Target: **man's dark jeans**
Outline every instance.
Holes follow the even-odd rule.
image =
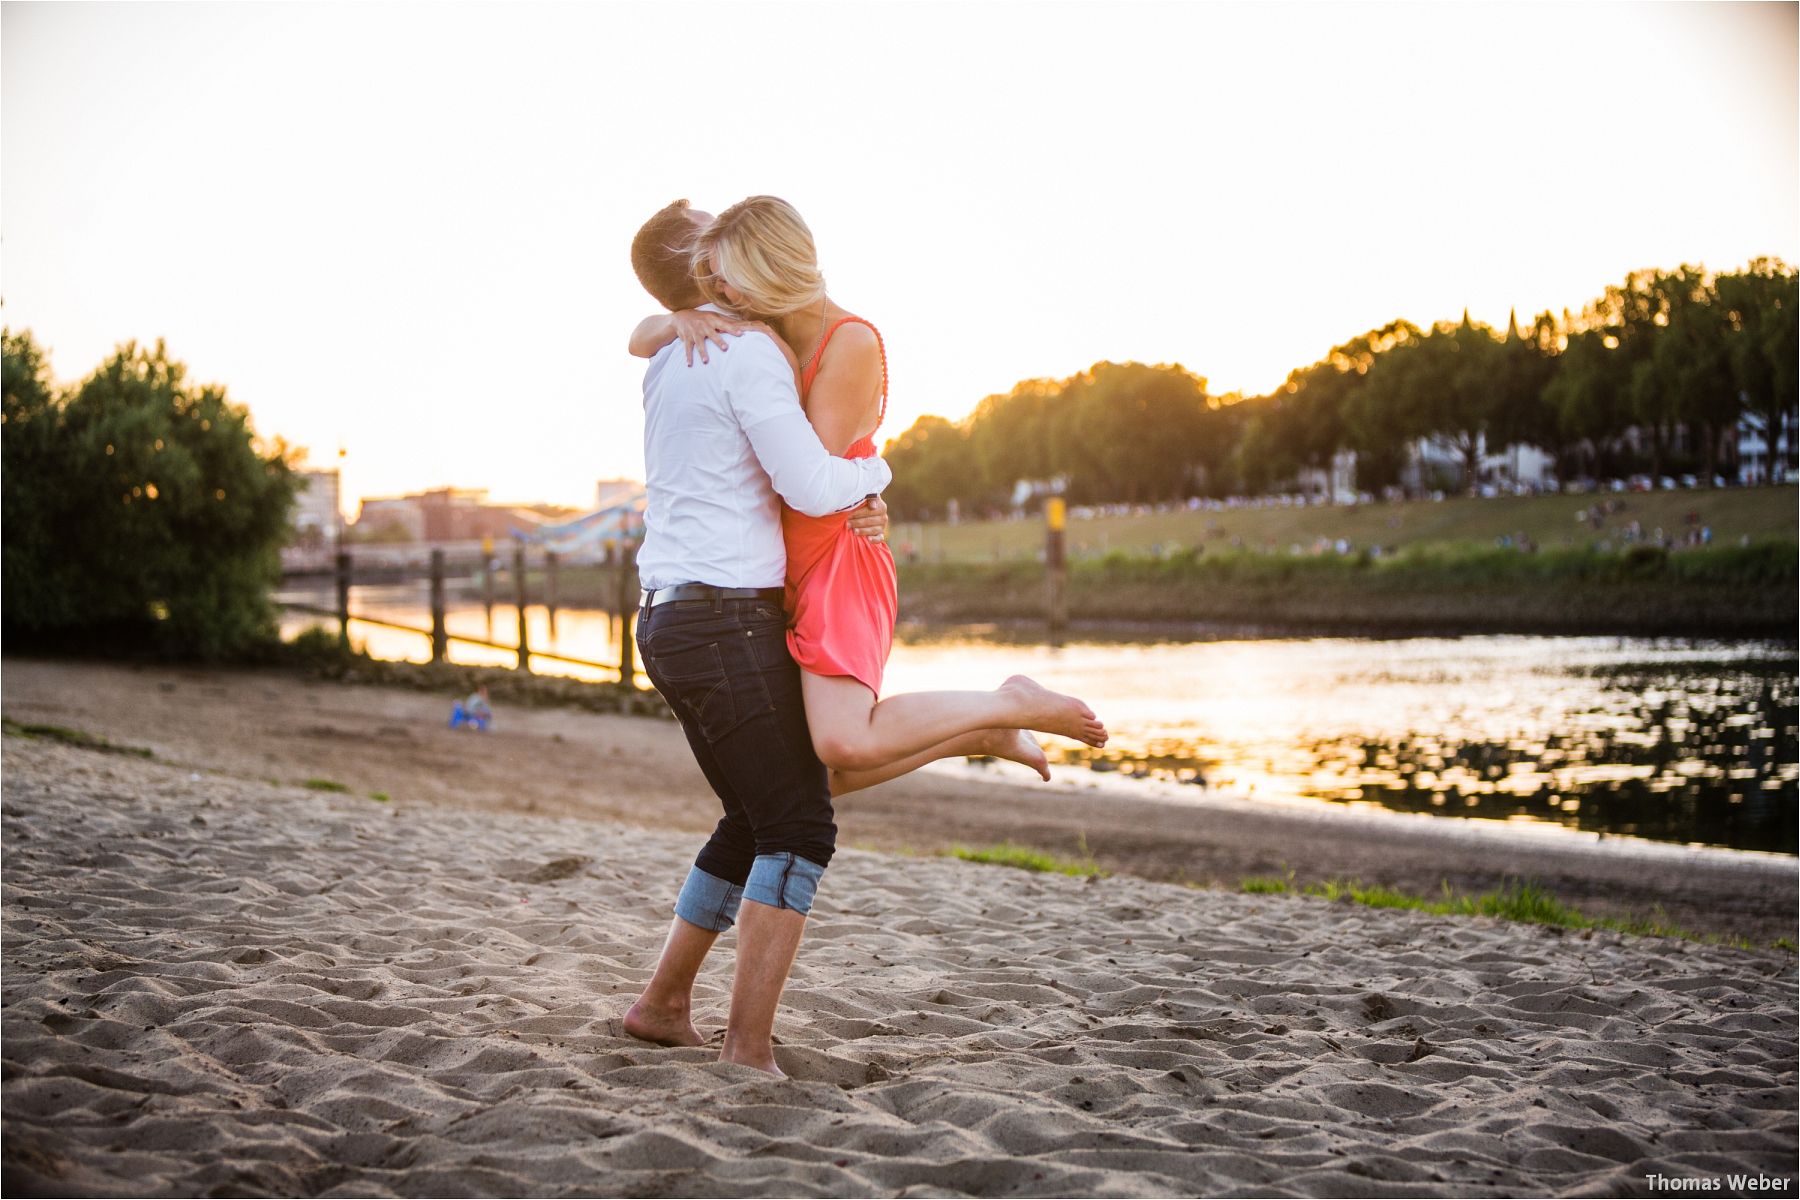
[[[806,719],[798,668],[787,649],[784,613],[779,604],[762,600],[672,601],[641,611],[637,629],[638,646],[647,674],[677,715],[699,765],[724,806],[724,816],[696,860],[698,869],[734,885],[743,886],[758,855],[792,854],[825,868],[834,853],[836,832],[826,770],[814,751]]]

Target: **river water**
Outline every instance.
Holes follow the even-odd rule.
[[[1509,636],[1386,639],[1332,638],[1193,641],[1088,640],[1051,648],[987,630],[903,636],[890,661],[886,692],[992,687],[1015,671],[1083,697],[1106,719],[1113,741],[1100,753],[1047,738],[1059,775],[1103,780],[1178,803],[1215,789],[1271,801],[1360,806],[1792,854],[1796,848],[1798,699],[1792,643]],[[603,612],[563,609],[553,634],[542,609],[532,609],[528,634],[532,648],[616,663],[616,624]],[[358,588],[352,611],[425,628],[430,620],[416,590]],[[352,641],[380,658],[425,660],[429,644],[416,635],[353,623]],[[480,605],[451,609],[449,631],[511,644],[517,631],[515,609],[496,605],[491,636]],[[452,661],[513,665],[512,653],[452,643]],[[615,675],[536,660],[536,670],[607,679]],[[290,635],[310,622],[295,616],[284,629]]]

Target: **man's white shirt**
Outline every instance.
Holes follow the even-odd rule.
[[[850,508],[887,487],[892,473],[880,458],[846,459],[830,456],[802,411],[788,361],[767,335],[750,332],[731,339],[729,352],[710,351],[710,362],[689,364],[679,338],[652,358],[644,379],[646,488],[645,539],[637,560],[643,588],[658,589],[684,583],[757,588],[782,586],[785,578],[785,552],[780,525],[780,500],[809,515],[820,516]]]

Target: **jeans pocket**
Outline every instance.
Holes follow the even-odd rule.
[[[737,725],[736,707],[719,644],[714,642],[690,647],[670,654],[658,655],[652,651],[647,656],[647,665],[654,681],[666,697],[696,722],[703,737],[710,742],[717,741]]]
[[[786,617],[785,610],[781,605],[771,601],[762,601],[758,600],[746,606],[746,615],[755,620],[762,622],[778,622],[785,625]]]

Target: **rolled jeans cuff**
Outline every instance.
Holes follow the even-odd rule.
[[[732,884],[695,866],[691,870],[678,896],[675,906],[675,915],[688,923],[705,930],[721,932],[731,927],[735,921],[741,899],[745,893],[745,887]]]
[[[743,898],[762,904],[806,914],[810,912],[819,882],[825,870],[823,866],[790,852],[758,855],[754,861],[742,893]]]

